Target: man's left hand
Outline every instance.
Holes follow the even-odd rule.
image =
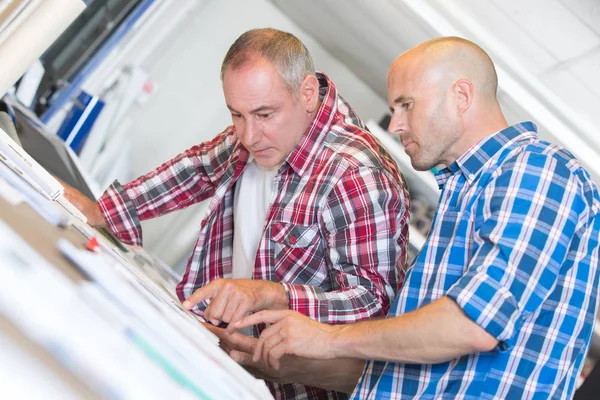
[[[215,325],[219,325],[222,320],[231,325],[240,320],[248,313],[269,309],[289,309],[289,299],[283,285],[271,281],[247,279],[218,279],[197,290],[182,303],[185,309],[189,310],[201,302],[210,299],[210,303],[204,312],[204,318]],[[230,334],[234,329],[229,329]]]

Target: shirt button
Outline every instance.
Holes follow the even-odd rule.
[[[289,239],[290,243],[292,244],[296,244],[297,240],[296,236],[291,236]]]

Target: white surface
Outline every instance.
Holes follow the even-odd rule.
[[[0,397],[5,398],[35,400],[40,399],[49,399],[74,400],[79,399],[78,395],[71,390],[52,370],[42,364],[35,358],[28,354],[10,339],[0,332],[0,353],[2,356],[0,359]]]
[[[9,203],[11,197],[15,200],[15,195],[18,195],[20,199],[25,201],[42,217],[55,226],[67,226],[71,224],[71,219],[67,213],[63,209],[59,207],[57,203],[46,197],[37,189],[32,186],[25,180],[2,162],[0,162],[0,176],[2,180],[4,195],[8,197]],[[11,189],[14,194],[11,195]]]
[[[29,6],[31,13],[24,18],[14,21],[4,29],[11,31],[7,38],[3,34],[0,43],[0,59],[4,60],[0,66],[0,95],[4,94],[30,66],[53,42],[85,8],[85,3],[81,0],[44,0],[42,1],[31,1]]]
[[[568,59],[587,53],[598,44],[598,36],[589,28],[580,22],[576,16],[566,7],[557,0],[494,0],[495,5],[505,12],[512,19],[528,34],[532,37],[547,51],[559,60]]]
[[[409,243],[417,252],[421,250],[424,245],[426,241],[426,237],[424,236],[411,225],[409,225]]]
[[[41,62],[38,58],[25,73],[22,77],[15,95],[26,107],[31,107],[36,93],[45,71]]]
[[[187,399],[202,397],[225,399],[261,399],[270,397],[264,382],[255,379],[217,347],[214,336],[183,310],[174,310],[171,297],[161,295],[161,290],[143,275],[131,275],[126,266],[102,255],[78,249],[66,241],[59,241],[59,248],[93,279],[74,284],[38,254],[9,227],[0,221],[0,258],[4,262],[0,272],[0,310],[25,336],[41,345],[67,368],[103,397],[158,399],[168,398]]]
[[[23,197],[19,191],[18,191],[11,185],[2,177],[2,171],[0,173],[0,196],[10,204],[14,205],[18,205],[23,201]],[[1,165],[0,170],[1,171]]]
[[[0,128],[0,153],[5,163],[26,179],[38,187],[41,192],[53,199],[61,195],[64,191],[63,186],[43,168],[22,148],[18,145]]]

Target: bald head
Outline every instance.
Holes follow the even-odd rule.
[[[473,42],[457,37],[442,37],[425,42],[400,55],[390,67],[389,80],[393,72],[398,72],[399,69],[406,70],[412,79],[418,79],[423,84],[427,84],[444,86],[451,85],[461,79],[465,79],[472,83],[478,100],[495,100],[498,86],[497,75],[492,61],[486,52]]]
[[[400,136],[413,165],[417,169],[429,169],[441,163],[449,166],[462,154],[485,137],[506,127],[506,122],[496,97],[497,87],[497,76],[493,63],[488,55],[477,45],[467,40],[455,37],[444,37],[425,42],[400,55],[392,64],[387,76],[388,100],[392,114],[389,130]]]

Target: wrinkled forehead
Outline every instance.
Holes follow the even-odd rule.
[[[225,71],[223,81],[223,87],[225,92],[231,91],[240,92],[250,91],[255,92],[268,92],[275,89],[282,88],[286,88],[286,84],[274,66],[267,62],[260,62],[249,63],[235,68],[229,68]]]

